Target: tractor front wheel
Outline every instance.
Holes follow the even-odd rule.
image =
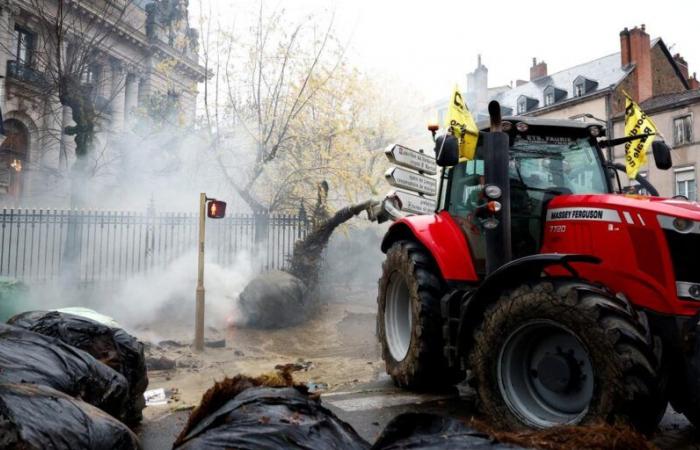
[[[470,366],[484,414],[496,425],[508,429],[537,428],[623,419],[642,431],[652,431],[663,415],[667,402],[661,389],[646,323],[622,300],[599,288],[583,283],[558,283],[542,282],[532,286],[524,285],[498,300],[486,312],[482,325],[475,335],[474,348],[470,356]]]
[[[439,302],[444,290],[438,269],[431,256],[423,247],[413,241],[398,241],[387,252],[382,275],[379,281],[377,329],[387,372],[398,386],[411,389],[430,390],[441,390],[456,383],[464,378],[464,372],[455,368],[449,368],[443,353],[442,323]]]

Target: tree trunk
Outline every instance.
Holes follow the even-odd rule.
[[[338,211],[329,218],[318,225],[303,239],[299,241],[295,244],[291,260],[290,268],[288,272],[305,282],[306,286],[310,290],[316,287],[318,280],[318,274],[320,266],[322,253],[326,246],[334,230],[340,225],[369,208],[373,202],[370,200],[346,207]]]

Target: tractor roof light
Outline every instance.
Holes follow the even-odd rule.
[[[502,131],[507,132],[511,130],[512,128],[512,122],[507,121],[503,121],[502,124]]]
[[[484,193],[487,198],[494,200],[499,199],[502,195],[502,191],[500,187],[496,185],[486,185],[484,188]]]
[[[527,132],[529,128],[528,124],[527,124],[523,122],[518,122],[516,125],[516,127],[517,131],[523,133]]]
[[[601,132],[601,130],[599,126],[594,125],[590,127],[589,128],[589,132],[592,137],[596,137],[600,136]]]

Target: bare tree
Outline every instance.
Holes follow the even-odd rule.
[[[42,147],[51,147],[50,138],[64,143],[63,135],[72,136],[74,143],[75,161],[69,174],[73,182],[72,202],[76,201],[75,189],[80,180],[97,172],[100,165],[107,164],[108,154],[96,145],[96,137],[108,119],[115,99],[124,86],[124,79],[108,79],[103,65],[101,71],[97,61],[108,58],[105,49],[111,45],[110,39],[116,39],[118,29],[127,22],[127,13],[132,10],[130,0],[99,0],[87,2],[72,0],[23,0],[19,6],[31,12],[32,36],[17,34],[14,29],[8,31],[17,38],[6,51],[15,57],[14,68],[21,73],[32,73],[44,105],[42,113],[47,128],[41,130]],[[64,110],[68,112],[73,124],[62,128]],[[61,167],[39,167],[60,177]],[[67,162],[66,147],[61,146],[61,160]],[[23,48],[27,49],[27,56],[21,54]],[[31,42],[17,42],[23,39]]]

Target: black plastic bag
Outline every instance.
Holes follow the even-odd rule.
[[[142,411],[145,406],[143,394],[147,387],[148,383],[143,344],[134,337],[122,329],[108,326],[88,318],[71,314],[55,311],[33,311],[20,314],[11,318],[7,323],[48,336],[58,338],[63,342],[86,352],[95,358],[123,375],[129,383],[129,399],[126,413],[122,419],[129,424],[137,424],[142,418]]]
[[[34,450],[53,449],[57,450],[94,449],[134,450],[140,448],[137,437],[122,423],[87,403],[77,400],[46,386],[22,384],[0,384],[0,449],[18,449]]]
[[[370,446],[349,425],[338,418],[329,410],[322,406],[319,400],[310,396],[303,387],[282,387],[252,386],[247,382],[252,381],[257,384],[256,380],[243,377],[236,377],[219,383],[204,395],[201,405],[193,412],[189,422],[176,442],[174,448],[182,450],[235,448],[240,449],[274,449],[287,448],[310,449],[366,449]]]
[[[504,450],[521,449],[522,447],[499,443],[486,434],[475,431],[459,420],[432,414],[422,413],[405,413],[396,417],[385,427],[380,436],[374,444],[371,450],[387,450],[410,449],[433,450],[449,449],[464,450]]]
[[[12,325],[0,324],[0,383],[26,383],[46,385],[93,405],[121,420],[125,415],[129,391],[127,382],[124,376],[96,360],[90,354],[64,343],[58,339],[32,332]]]

